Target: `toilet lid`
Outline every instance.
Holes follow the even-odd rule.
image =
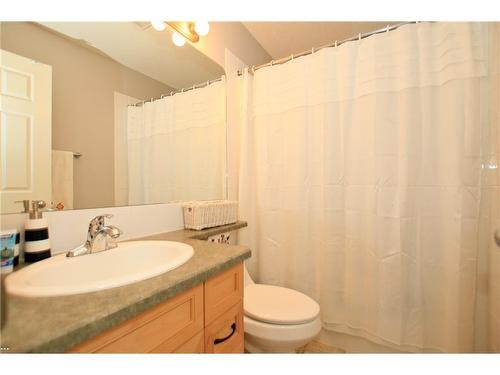
[[[308,322],[314,320],[319,314],[320,309],[318,304],[309,297],[304,294],[292,289],[270,285],[258,284],[251,284],[245,287],[244,294],[244,311],[246,316],[259,321],[276,324],[299,324]]]

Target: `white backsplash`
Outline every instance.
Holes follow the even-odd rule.
[[[89,209],[61,211],[48,211],[43,214],[48,220],[52,255],[65,252],[78,246],[85,242],[89,222],[93,217],[103,214],[114,214],[113,218],[107,220],[106,222],[119,228],[124,232],[119,240],[124,240],[159,233],[178,230],[184,227],[182,207],[175,203],[163,204]],[[0,216],[0,226],[1,230],[10,229],[18,229],[21,233],[21,248],[23,247],[24,237],[24,221],[28,218],[28,214],[22,213],[18,214],[8,214]]]

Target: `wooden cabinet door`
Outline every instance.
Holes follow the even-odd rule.
[[[172,353],[179,354],[200,354],[205,352],[204,345],[204,331],[201,331],[185,343],[175,349]]]
[[[87,341],[71,350],[71,352],[82,353],[168,353],[173,352],[198,333],[203,331],[204,324],[203,313],[203,285],[200,285],[154,307],[134,318],[124,322],[112,329]]]

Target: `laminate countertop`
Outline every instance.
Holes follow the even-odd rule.
[[[251,256],[251,250],[244,246],[213,243],[205,240],[210,236],[238,229],[246,226],[245,221],[199,231],[189,230],[181,230],[138,238],[133,240],[165,240],[182,242],[191,245],[194,250],[193,257],[181,266],[158,276],[138,282],[102,291],[66,296],[33,298],[16,296],[7,294],[6,301],[6,319],[5,324],[1,331],[0,341],[3,353],[18,353],[22,352],[41,353],[61,353],[110,328],[139,314],[161,302],[166,300],[205,281],[209,278],[243,261]]]

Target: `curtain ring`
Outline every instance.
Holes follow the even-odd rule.
[[[175,91],[171,91],[170,94],[170,96],[173,96],[174,92]]]
[[[390,26],[388,24],[386,27],[386,32],[390,32],[389,31]]]
[[[294,54],[292,52],[290,60],[292,60],[293,62],[294,58]]]
[[[337,40],[335,40],[334,45],[334,47],[337,47]]]
[[[163,99],[164,95],[163,93],[160,97],[160,100]]]
[[[251,70],[252,74],[256,73],[255,72],[255,67],[256,66],[252,65]]]
[[[316,48],[312,47],[311,52],[311,54],[314,54],[315,53],[315,49]]]
[[[181,88],[181,93],[185,92],[184,91],[184,88]]]
[[[270,65],[273,66],[274,64],[274,60],[271,60]]]
[[[359,33],[358,38],[358,40],[361,40],[361,35],[363,34]]]

